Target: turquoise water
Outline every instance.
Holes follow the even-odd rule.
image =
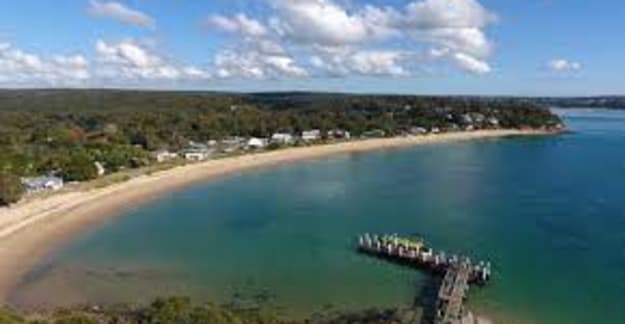
[[[249,172],[186,189],[144,206],[137,206],[123,216],[87,232],[53,254],[28,276],[14,298],[17,303],[73,303],[83,301],[144,301],[156,295],[179,293],[210,300],[247,302],[260,300],[283,308],[286,314],[303,314],[321,310],[410,305],[426,277],[420,273],[357,255],[352,249],[353,237],[363,232],[419,233],[437,248],[492,260],[496,272],[491,286],[471,292],[472,307],[504,322],[573,323],[625,323],[625,113],[598,111],[564,112],[565,120],[576,133],[555,137],[500,139],[344,155]]]

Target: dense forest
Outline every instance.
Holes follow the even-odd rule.
[[[160,149],[179,150],[188,146],[190,141],[201,143],[233,137],[267,137],[276,132],[298,133],[310,129],[319,129],[324,133],[329,130],[339,129],[348,131],[356,137],[374,131],[385,136],[394,136],[407,133],[412,128],[451,130],[490,128],[531,128],[552,127],[560,123],[559,119],[547,110],[527,100],[466,97],[436,97],[297,93],[269,93],[247,94],[199,92],[165,92],[98,90],[2,90],[0,96],[0,204],[14,201],[21,191],[8,184],[19,183],[19,177],[53,173],[67,181],[80,181],[92,179],[97,176],[96,161],[103,164],[108,172],[140,167],[152,163],[150,152]]]

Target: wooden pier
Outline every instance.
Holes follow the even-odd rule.
[[[491,279],[491,268],[490,263],[486,262],[473,263],[470,258],[452,255],[448,256],[443,252],[435,253],[423,240],[402,238],[397,235],[372,235],[366,234],[358,237],[358,250],[363,253],[426,270],[438,275],[442,275],[443,279],[437,295],[435,324],[461,324],[468,313],[464,306],[465,301],[471,284],[484,285]]]
[[[469,278],[471,270],[470,264],[464,262],[456,264],[450,265],[446,272],[438,294],[436,323],[447,324],[452,324],[461,323],[467,312],[464,308],[464,302],[469,289]]]

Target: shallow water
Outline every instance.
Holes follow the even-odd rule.
[[[254,171],[182,190],[146,206],[138,206],[123,216],[85,233],[41,262],[15,293],[12,300],[23,305],[95,302],[144,301],[159,295],[182,294],[209,300],[269,303],[283,308],[285,313],[297,315],[332,309],[361,309],[372,306],[410,306],[426,277],[418,272],[360,256],[353,251],[353,237],[363,232],[392,232],[422,235],[436,248],[491,260],[495,268],[494,281],[486,288],[472,291],[471,306],[504,322],[573,323],[625,323],[625,157],[625,113],[600,111],[570,111],[562,113],[574,133],[556,137],[500,139],[341,155],[329,158]]]

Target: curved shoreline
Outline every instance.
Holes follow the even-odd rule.
[[[69,191],[21,203],[9,208],[0,208],[0,303],[7,301],[8,296],[20,281],[23,275],[35,265],[39,259],[57,247],[71,240],[73,235],[98,223],[122,214],[122,211],[153,200],[173,191],[198,183],[205,182],[213,178],[224,176],[255,168],[323,157],[335,154],[360,152],[381,149],[406,147],[420,145],[514,136],[531,136],[552,134],[552,132],[535,130],[491,130],[483,131],[451,133],[423,136],[365,140],[287,149],[239,156],[203,162],[174,168],[148,175],[142,175],[124,182],[97,189],[86,191]]]

